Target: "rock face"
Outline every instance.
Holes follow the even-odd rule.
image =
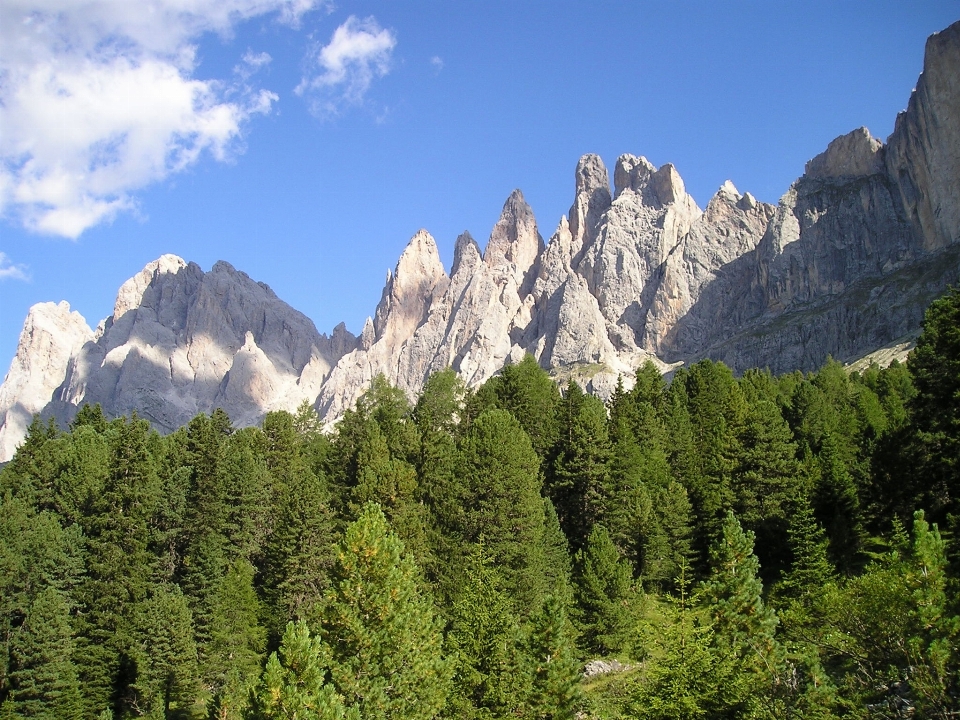
[[[121,286],[113,312],[93,333],[77,313],[70,313],[67,303],[34,305],[25,324],[16,357],[0,391],[0,459],[8,460],[35,411],[67,423],[83,403],[100,403],[109,417],[135,411],[162,431],[172,431],[200,412],[222,407],[239,426],[257,423],[270,409],[294,409],[304,399],[314,402],[326,377],[339,358],[357,346],[357,339],[339,325],[330,338],[318,333],[312,322],[277,298],[270,288],[221,261],[208,273],[175,256],[165,254]]]
[[[34,304],[23,325],[16,354],[0,390],[0,461],[9,460],[24,436],[34,414],[44,410],[56,389],[62,383],[69,364],[86,342],[93,341],[94,334],[80,314],[70,310],[68,302]]]
[[[380,302],[358,339],[338,325],[329,339],[265,287],[221,261],[208,273],[171,255],[156,260],[121,287],[112,316],[93,332],[65,303],[37,305],[27,318],[18,352],[0,392],[0,461],[10,458],[34,411],[67,421],[82,403],[99,402],[110,416],[136,410],[162,430],[173,430],[198,412],[223,407],[238,425],[256,423],[269,409],[293,409],[306,398],[329,423],[351,406],[379,373],[414,397],[431,373],[451,366],[473,386],[530,352],[558,378],[570,378],[603,395],[647,358],[662,368],[707,357],[722,360],[737,370],[760,365],[776,372],[819,367],[828,354],[847,362],[916,335],[924,308],[960,274],[960,29],[960,22],[928,39],[923,74],[886,145],[862,127],[831,142],[773,207],[725,182],[701,211],[671,164],[656,168],[643,157],[622,154],[615,165],[611,189],[608,172],[598,155],[584,155],[575,169],[573,205],[545,244],[521,191],[511,193],[483,251],[468,232],[457,238],[450,276],[445,272],[435,240],[423,229],[412,238],[387,280]]]

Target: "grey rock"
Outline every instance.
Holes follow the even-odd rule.
[[[164,431],[180,426],[196,413],[223,406],[238,424],[254,424],[268,411],[312,401],[329,427],[364,393],[379,373],[414,398],[431,373],[451,366],[473,387],[530,352],[559,381],[576,380],[590,391],[607,397],[621,374],[629,387],[632,372],[648,358],[664,370],[709,356],[739,371],[759,365],[777,372],[818,368],[828,355],[849,363],[886,347],[875,359],[899,357],[918,332],[924,308],[960,275],[960,26],[959,22],[928,39],[923,75],[885,145],[862,127],[839,138],[807,163],[803,174],[773,207],[725,182],[702,211],[690,197],[676,168],[625,153],[616,161],[612,194],[607,169],[597,155],[583,155],[574,171],[574,203],[545,246],[532,211],[518,190],[509,195],[483,252],[468,232],[457,238],[450,276],[445,273],[435,241],[425,230],[415,234],[387,279],[379,304],[357,339],[340,324],[328,338],[266,287],[221,261],[208,273],[171,255],[156,260],[122,286],[112,314],[94,332],[64,305],[37,306],[27,318],[16,357],[0,391],[0,461],[10,456],[34,411],[67,421],[82,402],[100,402],[111,416],[136,410]]]

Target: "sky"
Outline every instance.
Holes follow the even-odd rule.
[[[656,165],[672,162],[701,208],[725,180],[773,204],[831,139],[863,125],[885,140],[917,81],[926,37],[960,19],[960,0],[873,0],[583,1],[275,0],[5,0],[0,5],[0,373],[9,366],[27,310],[36,302],[67,300],[93,327],[111,313],[118,286],[163,253],[174,253],[208,271],[220,259],[264,283],[328,334],[341,320],[356,334],[378,303],[386,274],[416,231],[424,227],[434,236],[449,271],[456,236],[468,229],[483,246],[511,190],[521,188],[547,241],[572,203],[576,161],[584,153],[598,153],[611,171],[620,153],[643,155]]]

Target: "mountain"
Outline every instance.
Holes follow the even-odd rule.
[[[8,460],[35,412],[66,422],[82,403],[99,402],[109,416],[136,411],[164,432],[176,428],[198,412],[223,407],[238,425],[254,424],[268,411],[312,401],[323,419],[332,422],[354,403],[378,373],[414,396],[430,373],[451,366],[473,386],[530,352],[559,379],[574,378],[601,395],[648,358],[664,369],[709,356],[740,370],[760,365],[777,372],[818,368],[828,355],[849,361],[917,334],[925,307],[960,275],[960,22],[928,38],[922,76],[886,144],[862,127],[831,142],[773,207],[725,183],[701,211],[671,164],[656,168],[643,157],[622,155],[614,168],[612,189],[608,170],[597,155],[585,155],[576,166],[573,205],[546,243],[520,190],[511,193],[483,251],[468,232],[457,238],[451,272],[447,276],[434,239],[423,229],[412,238],[386,282],[380,302],[357,339],[340,324],[329,338],[265,286],[221,261],[209,273],[170,254],[150,264],[121,287],[113,314],[93,330],[66,303],[34,305],[27,317],[15,358],[0,390],[0,460]]]

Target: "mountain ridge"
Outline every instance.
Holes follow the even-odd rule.
[[[656,168],[641,156],[621,155],[611,175],[598,155],[583,155],[574,172],[574,203],[545,243],[532,210],[518,189],[508,197],[483,251],[468,232],[457,238],[450,274],[446,273],[435,241],[425,229],[415,234],[388,275],[380,301],[357,338],[340,323],[329,338],[266,287],[221,260],[206,274],[196,264],[165,254],[121,286],[112,315],[93,330],[64,303],[35,305],[28,314],[16,355],[0,391],[0,462],[9,458],[35,412],[67,422],[84,402],[99,402],[110,416],[136,411],[162,430],[173,430],[198,412],[224,407],[238,425],[253,424],[272,409],[292,409],[307,399],[330,424],[352,405],[378,373],[414,397],[430,373],[451,366],[473,387],[529,352],[556,375],[579,380],[587,389],[604,395],[648,358],[663,369],[708,356],[740,370],[759,365],[777,372],[818,368],[827,355],[850,361],[917,331],[925,306],[960,276],[960,22],[927,40],[923,74],[885,144],[861,127],[832,141],[773,206],[725,182],[701,211],[671,163]]]

